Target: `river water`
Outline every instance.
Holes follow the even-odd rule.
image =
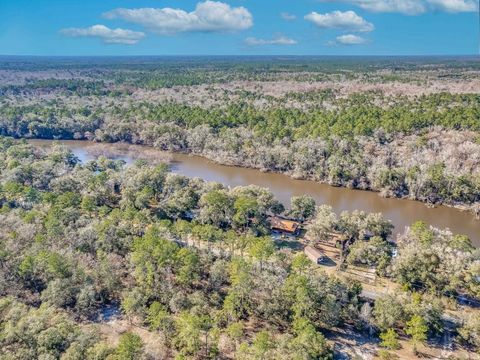
[[[453,233],[466,234],[471,238],[475,246],[480,247],[480,222],[470,213],[443,206],[429,208],[423,203],[409,200],[384,198],[373,192],[334,187],[312,181],[296,180],[285,175],[273,173],[265,173],[254,169],[250,169],[220,165],[201,157],[182,154],[164,152],[140,145],[114,144],[98,144],[86,141],[59,141],[71,150],[83,162],[94,159],[102,154],[110,158],[121,159],[130,164],[137,159],[144,157],[152,159],[169,159],[171,163],[171,168],[174,173],[190,177],[198,177],[207,181],[215,181],[232,187],[236,186],[253,184],[270,189],[281,202],[288,206],[291,197],[305,194],[313,197],[318,204],[328,204],[338,213],[345,210],[362,210],[366,212],[382,212],[386,218],[391,220],[395,227],[395,234],[402,233],[405,227],[418,220],[422,220],[429,224],[441,228],[449,228]],[[29,142],[37,146],[50,146],[53,141],[45,140],[30,140]]]

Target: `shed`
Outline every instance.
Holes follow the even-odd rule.
[[[318,264],[322,262],[324,258],[324,254],[319,250],[311,246],[306,246],[304,250],[305,255],[313,262],[316,264]]]

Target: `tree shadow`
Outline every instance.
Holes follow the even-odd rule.
[[[301,251],[304,247],[298,240],[294,239],[283,239],[275,238],[274,241],[276,245],[280,248],[288,248],[297,251]]]
[[[422,352],[417,350],[416,355],[418,358],[425,359],[437,359],[439,358],[435,356],[427,353]]]

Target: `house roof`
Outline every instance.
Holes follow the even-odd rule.
[[[294,221],[283,219],[277,217],[273,217],[271,218],[270,219],[271,227],[274,229],[290,232],[294,232],[298,229],[299,225],[300,224]]]

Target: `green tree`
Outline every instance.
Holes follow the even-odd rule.
[[[311,262],[306,255],[302,252],[295,255],[292,262],[292,270],[296,273],[301,274],[299,275],[305,274],[306,270],[310,267],[311,263]]]
[[[309,360],[320,359],[325,360],[333,358],[333,354],[326,341],[323,335],[315,329],[314,325],[308,320],[303,318],[295,319],[293,326],[295,333],[295,337],[290,340],[289,348],[292,353],[292,358],[298,360]]]
[[[224,301],[223,307],[227,315],[230,319],[237,320],[247,317],[251,310],[252,303],[251,299],[252,283],[252,277],[249,264],[243,258],[235,258],[230,265],[230,281],[231,285]]]
[[[453,235],[450,242],[449,241],[449,245],[456,249],[458,249],[464,251],[472,251],[475,249],[474,248],[469,237],[465,235]]]
[[[173,335],[173,331],[174,325],[172,318],[166,309],[163,305],[156,301],[149,306],[147,313],[146,320],[149,325],[150,329],[163,332],[167,340],[170,341]]]
[[[468,318],[464,319],[463,324],[458,330],[461,340],[465,343],[470,345],[474,347],[480,352],[480,314],[476,314],[472,316],[468,316]]]
[[[235,213],[233,217],[233,222],[236,228],[241,229],[247,229],[251,225],[259,225],[260,220],[259,217],[259,206],[256,199],[252,197],[240,196],[235,201],[234,205]]]
[[[415,353],[417,348],[416,348],[418,344],[426,341],[427,337],[428,327],[425,321],[422,317],[418,315],[414,315],[406,324],[405,333],[410,336],[414,349]]]
[[[252,344],[253,351],[255,355],[255,358],[263,360],[268,358],[268,352],[274,348],[275,344],[269,332],[265,330],[256,334]]]
[[[143,349],[144,345],[142,339],[137,335],[130,332],[127,332],[120,337],[119,343],[113,354],[107,357],[107,360],[136,360],[141,359],[143,353]]]
[[[223,238],[224,234],[222,230],[213,225],[209,224],[203,225],[199,224],[192,227],[192,236],[193,238],[207,243],[207,248],[210,253],[211,248],[211,244],[220,243]]]
[[[234,342],[235,346],[235,352],[244,333],[244,326],[242,322],[235,322],[230,324],[229,324],[225,331],[229,338]]]
[[[315,217],[310,224],[307,229],[307,233],[309,237],[312,241],[325,241],[329,239],[330,233],[334,231],[336,227],[338,220],[336,215],[333,211],[332,207],[326,205],[322,205],[317,208],[317,213]]]
[[[381,341],[380,345],[390,350],[397,350],[401,348],[400,343],[398,339],[398,335],[397,334],[393,328],[390,328],[386,331],[381,333],[380,336]]]
[[[143,307],[145,300],[143,295],[139,289],[132,289],[132,290],[124,294],[123,298],[121,302],[121,308],[123,312],[126,316],[130,324],[132,324],[135,317],[141,315]]]
[[[263,237],[259,238],[256,238],[254,242],[250,246],[249,251],[249,255],[260,263],[260,271],[263,267],[263,263],[269,259],[273,255],[275,251],[275,246],[272,239],[269,237]]]
[[[298,220],[303,221],[308,220],[314,216],[316,209],[315,210],[316,205],[315,200],[311,197],[304,195],[300,196],[294,197],[291,198],[291,207],[289,212],[290,216],[291,216]]]
[[[160,291],[160,288],[166,283],[170,283],[174,280],[169,274],[173,273],[177,265],[177,254],[179,250],[179,246],[173,242],[165,239],[160,236],[162,229],[156,226],[151,226],[147,231],[143,237],[135,239],[131,256],[132,261],[135,267],[135,277],[139,285],[147,295],[153,294]]]
[[[113,353],[115,349],[112,348],[107,344],[103,342],[100,342],[98,343],[88,349],[86,353],[87,354],[83,353],[81,359],[84,359],[86,354],[86,359],[89,360],[103,360],[108,359],[109,355],[111,360],[114,356]]]
[[[410,227],[412,232],[418,241],[423,244],[431,244],[433,240],[434,236],[434,234],[426,223],[422,221],[418,221],[414,223]]]
[[[177,255],[178,261],[177,259],[178,267],[176,281],[181,284],[184,286],[189,287],[196,281],[200,279],[200,261],[199,257],[195,252],[187,248],[183,248],[178,251]]]
[[[367,241],[359,240],[349,247],[348,251],[347,262],[359,266],[364,266],[375,267],[379,273],[383,273],[391,261],[391,245],[384,239],[378,236],[375,236]]]
[[[81,204],[81,208],[83,212],[88,213],[92,213],[96,208],[96,204],[94,198],[91,196],[84,196],[82,199]]]
[[[182,312],[176,319],[176,324],[177,334],[175,340],[177,347],[183,354],[188,355],[196,355],[200,353],[201,349],[201,338],[203,327],[204,322],[202,318],[187,312]]]
[[[232,217],[234,213],[233,200],[225,190],[213,190],[201,196],[200,203],[200,209],[199,220],[205,223],[214,225],[220,227],[226,227],[230,225],[232,220]]]
[[[396,323],[402,320],[404,315],[402,306],[394,297],[390,296],[385,296],[387,297],[376,299],[374,307],[373,312],[375,323],[382,331],[386,331],[391,328],[395,327]]]

